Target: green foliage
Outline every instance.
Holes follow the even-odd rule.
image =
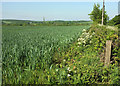
[[[89,30],[84,30],[88,28],[88,26],[72,26],[46,27],[21,27],[3,27],[3,84],[57,84],[119,84],[120,82],[120,75],[118,71],[118,64],[120,60],[118,56],[119,55],[116,55],[118,47],[117,45],[118,41],[118,32],[113,30],[108,29],[104,26],[93,25]],[[112,52],[112,57],[111,61],[113,61],[113,63],[108,66],[109,67],[104,66],[104,61],[101,59],[105,57],[104,52],[105,54],[105,46],[106,40],[112,40],[113,47]]]
[[[120,15],[117,15],[107,23],[110,25],[118,25],[119,29],[120,27]]]
[[[97,4],[94,4],[93,11],[89,14],[87,15],[90,15],[90,18],[93,22],[97,23],[101,23],[102,21],[102,9],[100,9],[100,5],[99,4],[95,5]],[[102,23],[106,24],[109,17],[108,16],[106,13],[106,11],[104,11],[104,22]]]

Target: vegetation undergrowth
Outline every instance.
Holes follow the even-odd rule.
[[[61,58],[57,58],[57,56],[56,57],[57,59],[53,66],[52,64],[50,68],[51,69],[49,69],[45,71],[47,74],[48,70],[49,70],[49,75],[50,82],[47,83],[58,84],[94,84],[92,83],[99,84],[119,84],[120,82],[120,76],[118,68],[119,66],[120,57],[118,57],[118,32],[110,29],[108,29],[104,26],[93,25],[88,31],[84,30],[83,31],[82,35],[78,39],[78,41],[71,46],[68,51],[64,52],[63,52],[61,56],[58,56]],[[111,63],[108,67],[104,66],[104,64],[106,40],[112,40],[112,50]]]

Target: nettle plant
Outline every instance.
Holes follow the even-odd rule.
[[[82,35],[78,38],[78,48],[80,45],[87,46],[87,45],[92,43],[91,39],[93,36],[94,34],[95,36],[95,32],[89,33],[91,32],[87,32],[84,28],[82,31]]]

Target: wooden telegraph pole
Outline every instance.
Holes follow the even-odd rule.
[[[104,0],[103,0],[103,4],[102,15],[102,24],[103,26],[104,18],[104,6],[105,8],[104,4]]]

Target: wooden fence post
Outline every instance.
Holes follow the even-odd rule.
[[[107,40],[106,43],[106,47],[105,60],[105,66],[108,66],[110,63],[111,51],[111,46],[112,40]]]

